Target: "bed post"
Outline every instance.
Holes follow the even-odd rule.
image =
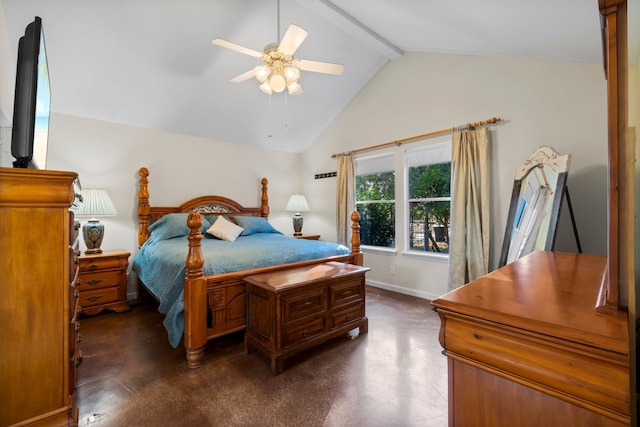
[[[188,217],[187,224],[191,230],[188,236],[189,247],[186,262],[186,277],[184,283],[184,341],[187,363],[190,368],[197,368],[201,366],[206,342],[206,323],[207,295],[206,282],[204,278],[204,259],[201,249],[201,243],[202,235],[199,230],[202,225],[202,219],[199,212],[191,212]]]
[[[353,263],[357,265],[363,265],[363,255],[360,248],[360,228],[359,221],[360,217],[356,209],[351,214],[352,225],[351,248],[351,254],[353,255],[354,259]]]
[[[266,218],[268,218],[269,212],[268,194],[267,189],[268,180],[267,179],[263,177],[261,181],[262,186],[261,205],[261,217]]]
[[[150,211],[148,186],[148,182],[147,178],[149,174],[148,169],[142,166],[139,171],[139,176],[138,209],[138,240],[139,246],[142,246],[148,238],[149,233],[148,231]]]

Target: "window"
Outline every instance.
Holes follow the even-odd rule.
[[[395,249],[395,176],[393,154],[356,159],[355,166],[356,208],[360,216],[360,232],[361,244]]]
[[[408,250],[413,251],[441,253],[448,254],[449,246],[449,239],[451,160],[451,142],[446,142],[406,152],[405,157],[407,174]]]

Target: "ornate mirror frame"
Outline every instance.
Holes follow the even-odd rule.
[[[503,266],[525,255],[538,250],[552,250],[555,240],[559,215],[567,178],[571,155],[560,155],[548,146],[542,146],[535,150],[527,160],[516,169],[514,183],[499,265]]]

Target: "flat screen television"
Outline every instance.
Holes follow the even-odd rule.
[[[37,17],[26,27],[24,36],[20,38],[18,48],[11,149],[12,155],[15,159],[13,166],[17,168],[24,168],[45,169],[46,165],[48,136],[50,112],[50,85],[44,37],[41,17]]]

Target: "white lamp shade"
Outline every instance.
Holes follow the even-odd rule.
[[[296,212],[304,212],[309,211],[309,207],[306,200],[304,196],[299,194],[291,196],[287,204],[286,209],[287,211]]]
[[[117,211],[106,190],[90,188],[81,190],[82,201],[78,207],[74,210],[77,216],[91,217],[104,216],[113,216],[117,215]]]

